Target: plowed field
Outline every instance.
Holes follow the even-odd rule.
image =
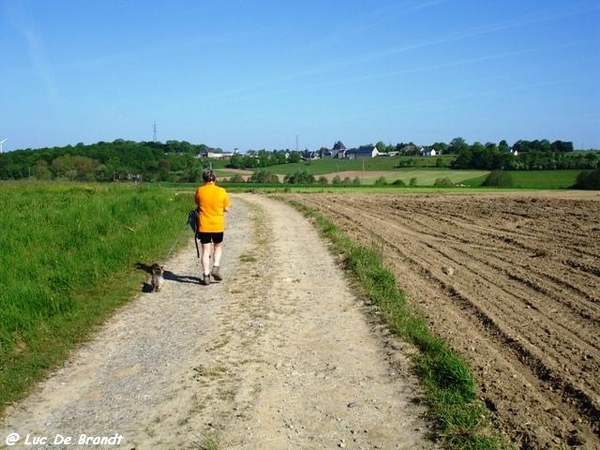
[[[360,242],[381,248],[386,262],[395,272],[398,284],[407,294],[410,303],[427,317],[433,330],[443,337],[469,361],[478,380],[479,395],[494,413],[498,424],[518,447],[527,449],[560,448],[600,449],[600,194],[592,192],[545,192],[537,193],[384,195],[330,194],[290,195],[296,200],[319,211]]]

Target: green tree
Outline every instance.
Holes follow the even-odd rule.
[[[67,154],[67,155],[58,156],[57,158],[53,159],[51,165],[56,177],[59,178],[66,178],[67,174],[71,173],[74,169],[73,162],[71,156]]]
[[[248,182],[255,183],[279,183],[279,180],[276,174],[268,171],[268,170],[261,169],[256,171],[252,174],[248,180]]]
[[[34,175],[36,179],[41,180],[46,180],[51,178],[51,173],[48,164],[45,160],[41,159],[36,162],[36,163],[34,171]]]
[[[586,162],[588,168],[592,168],[593,169],[598,167],[600,158],[598,154],[594,152],[588,152],[588,153],[584,155],[584,159]]]
[[[243,157],[242,164],[241,168],[248,169],[250,169],[255,168],[259,166],[259,159],[251,156],[247,155]]]
[[[291,164],[292,163],[299,163],[301,160],[301,153],[298,151],[293,151],[291,152],[290,153],[287,162]]]
[[[383,186],[387,185],[387,182],[384,176],[379,176],[381,177],[377,178],[374,184],[376,185],[374,186]]]
[[[552,149],[557,152],[561,152],[565,153],[572,152],[574,151],[574,147],[572,142],[568,142],[557,140],[552,143]]]
[[[311,173],[306,170],[301,171],[296,171],[295,173],[286,175],[284,178],[284,183],[295,184],[313,184],[315,181],[315,177]]]
[[[461,150],[455,160],[452,163],[450,167],[460,169],[470,168],[472,163],[472,159],[473,155],[471,149],[467,147]]]
[[[499,152],[504,153],[510,153],[510,147],[507,142],[506,140],[501,140],[498,145],[498,148]]]
[[[73,166],[76,172],[76,179],[82,181],[94,181],[97,168],[99,167],[100,163],[94,159],[90,158],[86,156],[75,156],[72,158]]]
[[[448,151],[449,145],[445,143],[441,142],[437,142],[433,144],[432,147],[436,152],[438,155],[448,153]]]
[[[447,150],[449,152],[447,153],[455,154],[459,154],[464,151],[468,149],[469,147],[465,140],[461,137],[455,137],[451,142]]]
[[[233,177],[232,175],[228,181],[231,183],[244,183],[245,181],[245,180],[242,175],[238,174],[234,174]]]
[[[235,153],[230,157],[228,167],[236,169],[241,169],[243,166],[243,157],[240,153]]]

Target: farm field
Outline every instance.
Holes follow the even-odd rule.
[[[407,186],[413,178],[415,186],[433,186],[437,178],[447,178],[454,183],[459,184],[466,183],[470,180],[483,179],[490,171],[466,170],[432,169],[407,169],[385,170],[371,170],[367,171],[357,170],[345,170],[333,172],[321,173],[317,167],[315,171],[311,165],[301,169],[310,172],[318,178],[323,176],[331,183],[334,178],[338,177],[342,180],[348,178],[352,180],[358,177],[361,185],[373,185],[377,179],[384,178],[386,183],[390,184],[398,180],[402,180]],[[226,169],[221,169],[217,170],[217,177],[230,177],[236,174],[241,175],[246,180],[251,176],[253,172],[248,170]],[[281,183],[286,175],[294,172],[284,173],[273,168],[258,169],[261,170],[271,171],[277,175]]]
[[[290,164],[286,166],[274,166],[256,169],[275,173],[282,183],[285,177],[299,171],[306,171],[312,174],[317,178],[324,177],[330,183],[337,177],[341,180],[348,179],[352,181],[358,179],[361,185],[372,185],[380,179],[384,179],[387,184],[391,184],[398,180],[402,181],[407,185],[422,187],[434,186],[437,179],[446,179],[460,187],[479,187],[491,171],[481,170],[459,170],[429,167],[425,168],[408,167],[404,168],[395,168],[391,165],[365,169],[356,166],[355,161],[349,161],[337,167],[332,167],[329,161],[324,160],[302,165],[298,164]],[[534,170],[532,171],[508,171],[513,181],[512,188],[523,189],[569,189],[575,182],[581,170]],[[229,178],[235,175],[240,175],[246,181],[252,174],[253,170],[229,169],[216,169],[218,179]]]
[[[398,284],[407,293],[408,301],[427,318],[432,329],[468,360],[477,379],[479,396],[495,415],[495,420],[518,448],[536,449],[553,448],[600,449],[600,311],[600,194],[596,192],[566,192],[548,191],[477,194],[429,194],[405,196],[390,194],[290,194],[286,196],[318,211],[360,243],[382,249],[385,262],[394,270]]]

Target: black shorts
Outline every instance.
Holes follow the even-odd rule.
[[[196,237],[201,243],[202,244],[208,244],[210,243],[219,244],[223,242],[224,232],[220,232],[216,233],[212,232],[198,232]]]

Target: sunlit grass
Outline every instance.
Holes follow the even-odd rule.
[[[147,274],[139,268],[166,257],[168,252],[175,248],[178,238],[185,229],[185,217],[193,202],[189,197],[175,195],[171,190],[125,185],[101,185],[2,183],[0,187],[0,249],[0,286],[0,408],[20,397],[32,383],[61,361],[76,344],[84,340],[95,326],[103,322],[112,311],[138,293]]]

